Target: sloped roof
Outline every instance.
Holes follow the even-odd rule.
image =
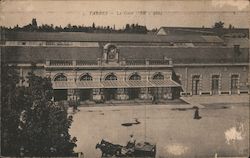
[[[248,39],[249,37],[249,29],[247,28],[235,28],[231,29],[227,28],[210,28],[194,27],[162,27],[158,30],[164,30],[166,33],[170,31],[173,33],[174,32],[180,32],[184,33],[185,32],[189,34],[195,33],[204,34],[211,34],[222,35],[232,33],[238,33],[245,34]],[[159,31],[156,33],[157,34]]]
[[[99,48],[81,48],[77,47],[77,48],[72,47],[68,48],[58,47],[7,47],[2,49],[6,50],[5,51],[5,56],[6,56],[5,60],[9,61],[30,62],[44,62],[46,59],[51,60],[82,60],[80,59],[95,60],[102,55],[101,54],[102,50]]]
[[[200,37],[204,38],[205,41],[211,43],[223,42],[223,40],[217,36],[212,36],[208,35],[206,36],[202,36]]]
[[[207,40],[204,36],[196,35],[185,35],[163,36],[144,34],[130,34],[102,33],[93,33],[71,32],[55,32],[51,33],[41,32],[7,32],[5,36],[5,40],[16,41],[14,40],[21,41],[73,41],[98,42],[157,42],[191,42],[189,43],[195,42],[199,43],[200,42],[222,42],[219,37],[215,36],[210,36],[209,39],[213,38],[217,40]]]
[[[234,60],[235,54],[234,50],[231,46],[231,48],[225,47],[207,47],[203,48],[201,47],[187,48],[175,47],[177,48],[148,47],[123,47],[121,48],[120,49],[120,55],[122,58],[131,59],[145,58],[152,59],[162,59],[165,55],[165,57],[172,58],[174,63],[188,64],[189,63],[218,63],[231,62]],[[240,49],[241,53],[237,57],[237,62],[248,62],[248,49]]]
[[[234,61],[235,53],[233,47],[195,47],[191,48],[175,47],[134,47],[124,46],[119,48],[120,56],[121,59],[124,58],[128,60],[131,59],[163,59],[164,56],[170,58],[172,58],[175,64],[204,63],[221,63],[230,62],[230,63]],[[47,47],[7,47],[2,48],[2,52],[6,56],[1,59],[11,62],[45,62],[46,58],[48,60],[95,60],[102,57],[102,48],[77,48]],[[242,48],[237,56],[237,62],[248,62],[248,48]]]
[[[215,33],[209,30],[203,30],[199,28],[195,28],[183,27],[161,27],[156,34],[159,35],[162,33],[159,31],[163,31],[168,34],[171,33],[169,34],[174,34],[172,33],[176,34],[180,33],[185,34],[195,34],[206,35],[204,34],[209,35],[215,35]],[[170,31],[172,32],[169,32]]]
[[[227,42],[227,46],[231,46],[231,47],[235,45],[240,45],[240,48],[250,48],[249,45],[250,47],[250,40],[247,38],[224,38],[225,42],[226,44]]]

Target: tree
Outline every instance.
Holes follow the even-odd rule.
[[[69,129],[72,122],[72,118],[67,118],[67,109],[61,104],[56,104],[51,100],[53,95],[53,91],[51,82],[49,78],[45,78],[34,75],[34,73],[29,73],[28,78],[28,82],[29,86],[27,89],[27,94],[29,97],[32,104],[29,108],[25,110],[23,122],[21,126],[22,144],[21,144],[25,151],[24,155],[27,156],[71,156],[74,154],[73,149],[76,145],[76,138],[71,139],[69,132]]]
[[[137,33],[146,34],[148,31],[146,27],[147,26],[143,26],[138,24],[130,24],[132,25],[126,24],[124,31],[124,33]]]
[[[224,28],[224,22],[220,21],[219,22],[215,22],[214,26],[212,27],[215,28],[219,29]]]
[[[130,29],[130,25],[128,24],[127,25],[126,23],[125,30],[129,30]]]
[[[33,27],[37,27],[37,22],[35,18],[33,18],[32,21],[32,25]]]
[[[95,29],[95,23],[93,21],[92,28]]]
[[[15,156],[19,154],[20,145],[18,140],[19,136],[19,130],[18,128],[19,124],[19,120],[21,108],[18,103],[22,98],[18,96],[18,90],[16,86],[19,80],[18,73],[15,69],[15,67],[11,67],[6,65],[7,64],[2,63],[1,68],[1,121],[1,149],[2,155],[7,156]]]
[[[31,31],[37,31],[38,27],[37,22],[35,18],[33,18],[31,24],[31,29],[30,27]]]
[[[231,24],[229,24],[229,29],[234,29],[234,26]]]
[[[94,33],[92,32],[101,33],[137,33],[144,34],[148,33],[146,26],[139,25],[138,23],[134,24],[127,24],[126,23],[125,28],[119,29],[116,30],[115,25],[111,26],[96,26],[96,25],[93,21],[92,26],[81,26],[73,25],[69,24],[63,28],[60,26],[53,26],[52,24],[48,25],[49,24],[43,24],[39,26],[37,24],[37,20],[34,18],[33,18],[30,24],[26,25],[22,27],[16,26],[12,28],[4,28],[6,29],[12,31],[10,30],[17,31],[26,31],[30,32],[34,31],[47,32],[83,32]]]
[[[14,67],[2,66],[2,73],[1,77],[3,85],[1,91],[4,92],[1,98],[2,102],[2,119],[1,134],[2,142],[1,140],[2,154],[5,156],[19,156],[22,152],[21,156],[37,156],[41,157],[60,156],[72,156],[74,153],[73,149],[76,145],[76,138],[71,139],[69,131],[72,121],[72,117],[67,117],[67,110],[62,103],[57,104],[52,101],[53,91],[50,78],[41,77],[37,76],[32,72],[27,76],[29,87],[18,87],[17,84],[19,80],[18,74]]]

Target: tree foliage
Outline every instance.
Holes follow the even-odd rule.
[[[10,156],[14,156],[19,153],[19,140],[18,142],[19,134],[18,126],[19,124],[19,118],[21,109],[22,109],[18,103],[22,98],[18,96],[18,89],[16,88],[16,84],[17,84],[19,80],[18,73],[15,69],[14,67],[9,67],[5,65],[4,64],[1,68],[1,139],[1,151],[3,155],[7,154]]]
[[[18,76],[14,69],[7,69],[1,72],[7,74],[2,76],[2,81],[6,84],[2,88],[2,92],[6,92],[2,96],[3,106],[1,110],[8,113],[2,113],[2,131],[5,131],[2,134],[2,154],[6,156],[19,156],[20,152],[24,156],[72,156],[74,153],[73,149],[76,145],[76,138],[71,138],[69,131],[72,121],[72,117],[67,117],[67,109],[61,104],[55,104],[51,99],[53,95],[53,91],[51,82],[49,78],[40,77],[31,72],[27,77],[28,79],[28,87],[17,87],[16,85]],[[10,86],[13,88],[9,91]],[[8,101],[10,97],[12,101]]]
[[[45,24],[40,25],[40,27],[37,23],[37,19],[33,18],[30,24],[21,27],[17,25],[15,27],[6,29],[10,31],[18,31],[37,32],[78,32],[97,33],[137,33],[146,34],[148,31],[146,27],[138,24],[126,24],[126,25],[125,29],[115,29],[115,24],[113,27],[109,26],[96,26],[96,24],[92,22],[92,26],[74,25],[68,24],[68,25],[64,27]]]
[[[224,22],[220,21],[219,22],[215,22],[214,26],[212,27],[218,29],[224,28]]]
[[[129,33],[139,33],[146,34],[148,30],[147,30],[146,26],[142,26],[137,24],[130,24],[132,25],[126,24],[126,26],[124,32]]]

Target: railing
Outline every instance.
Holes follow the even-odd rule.
[[[130,60],[128,59],[125,60],[125,65],[172,65],[172,60],[170,59],[144,59],[146,60],[142,59],[137,59],[139,60],[131,59]]]
[[[109,65],[109,63],[103,62],[99,59],[95,60],[46,60],[46,66],[66,67],[69,66],[77,67],[94,66],[102,66],[106,67],[115,66],[114,64]],[[148,59],[124,59],[117,63],[116,67],[117,66],[156,66],[172,66],[172,60],[170,59],[152,59],[154,60]]]
[[[126,65],[146,65],[146,60],[126,60],[125,64],[126,62]]]
[[[73,61],[71,60],[50,60],[49,63],[50,66],[72,66],[73,65]]]
[[[98,61],[96,60],[77,60],[76,63],[76,65],[82,66],[87,65],[98,65]]]
[[[168,60],[149,60],[149,65],[169,65],[170,63],[170,61]]]

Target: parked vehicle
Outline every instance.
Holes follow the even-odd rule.
[[[134,144],[136,145],[132,147],[124,146],[118,144],[114,144],[102,139],[101,142],[96,145],[96,149],[98,148],[100,149],[102,153],[102,157],[140,157],[155,158],[156,154],[156,145],[148,142],[141,142]]]

